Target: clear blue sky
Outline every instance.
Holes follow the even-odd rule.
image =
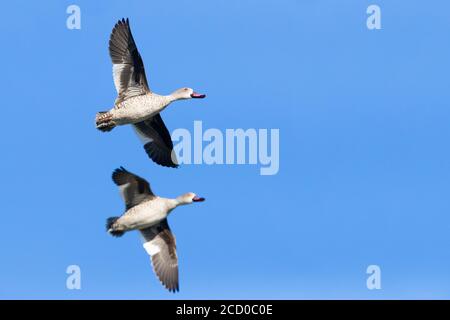
[[[139,299],[186,298],[450,298],[450,89],[450,4],[446,1],[296,1],[223,1],[75,1],[82,11],[82,30],[66,29],[66,9],[73,1],[2,2],[2,98],[0,136],[2,153],[0,298],[135,298]],[[131,129],[123,126],[106,135],[94,129],[94,112],[110,108],[116,95],[111,76],[111,66],[107,48],[109,34],[117,18],[129,17],[152,90],[163,94],[185,85],[206,93],[208,99],[174,104],[162,114],[169,129],[192,128],[194,120],[202,120],[205,128],[280,128],[280,172],[273,176],[260,176],[258,165],[185,165],[176,170],[157,166],[148,159]],[[180,263],[180,293],[169,294],[156,279],[137,232],[116,240],[104,231],[105,218],[122,213],[123,204],[110,177],[112,170],[121,165],[148,178],[157,194],[171,198],[190,190],[208,198],[205,203],[177,209],[168,220],[177,238]],[[382,8],[382,30],[369,31],[366,26],[366,7],[374,2]],[[82,290],[66,290],[66,267],[74,263],[82,267]],[[366,288],[366,268],[375,263],[382,269],[382,289],[371,291]]]

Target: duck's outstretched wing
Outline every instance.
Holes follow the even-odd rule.
[[[144,65],[133,38],[129,24],[129,20],[122,19],[117,22],[112,31],[109,42],[109,51],[113,66],[113,77],[118,96],[116,100],[116,104],[131,97],[144,94],[150,92],[145,73]]]
[[[174,168],[178,167],[176,156],[173,150],[173,143],[170,134],[165,125],[159,113],[150,119],[137,123],[133,125],[138,135],[144,144],[144,148],[148,156],[155,162],[160,165]]]
[[[155,197],[152,191],[148,182],[144,179],[128,171],[125,168],[121,167],[113,171],[112,178],[115,184],[120,187],[121,194],[126,206],[126,210],[127,210],[139,204],[145,200]]]
[[[174,292],[179,291],[178,260],[176,250],[176,241],[170,229],[166,218],[163,221],[156,225],[145,229],[139,230],[143,236],[145,241],[143,245],[146,251],[151,257],[153,268],[157,276],[161,282],[169,291]]]

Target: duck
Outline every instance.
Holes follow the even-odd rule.
[[[143,62],[134,40],[128,19],[123,19],[116,23],[111,33],[109,43],[109,52],[113,67],[113,79],[117,94],[113,107],[108,111],[101,111],[96,114],[96,128],[103,132],[108,132],[118,126],[131,124],[144,145],[144,149],[150,159],[162,166],[175,168],[179,165],[173,150],[173,145],[170,134],[161,117],[160,113],[174,101],[205,98],[206,95],[195,92],[192,88],[184,87],[177,90],[168,95],[156,94],[150,90],[147,80]]]
[[[167,219],[168,215],[177,207],[194,203],[206,201],[204,197],[199,197],[194,193],[190,192],[179,196],[173,199],[156,196],[153,192],[148,181],[131,172],[127,171],[123,166],[113,171],[112,179],[119,188],[123,199],[125,203],[125,212],[121,216],[111,217],[107,218],[106,225],[107,232],[113,236],[118,237],[122,236],[127,232],[138,230],[143,237],[143,246],[145,250],[151,258],[151,262],[155,273],[163,286],[171,292],[179,292],[178,260],[176,248],[176,240],[169,226]]]

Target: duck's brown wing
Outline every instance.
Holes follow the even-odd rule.
[[[112,178],[115,184],[119,187],[126,206],[126,210],[127,210],[135,206],[148,199],[154,198],[155,196],[152,191],[148,182],[144,179],[128,171],[125,168],[121,167],[113,171]]]
[[[145,94],[150,92],[146,77],[145,71],[142,59],[139,53],[132,35],[128,19],[122,19],[117,22],[112,31],[109,42],[109,51],[113,66],[113,77],[118,96],[116,100],[116,104],[128,98],[139,95]]]
[[[150,255],[154,271],[161,282],[169,291],[174,292],[179,291],[178,260],[176,250],[176,241],[170,229],[166,219],[156,225],[145,229],[139,230],[143,236],[145,241],[143,245],[148,254]]]
[[[150,119],[134,124],[134,128],[144,144],[144,148],[148,156],[155,162],[160,165],[174,168],[178,167],[176,156],[173,149],[173,143],[170,134],[165,125],[159,113]]]

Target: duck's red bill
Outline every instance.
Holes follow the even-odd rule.
[[[200,98],[204,98],[207,96],[204,94],[200,94],[196,92],[194,92],[191,94],[191,98],[197,98],[202,99]]]
[[[192,199],[194,202],[201,202],[205,201],[205,198],[201,197],[197,197],[197,196]]]

